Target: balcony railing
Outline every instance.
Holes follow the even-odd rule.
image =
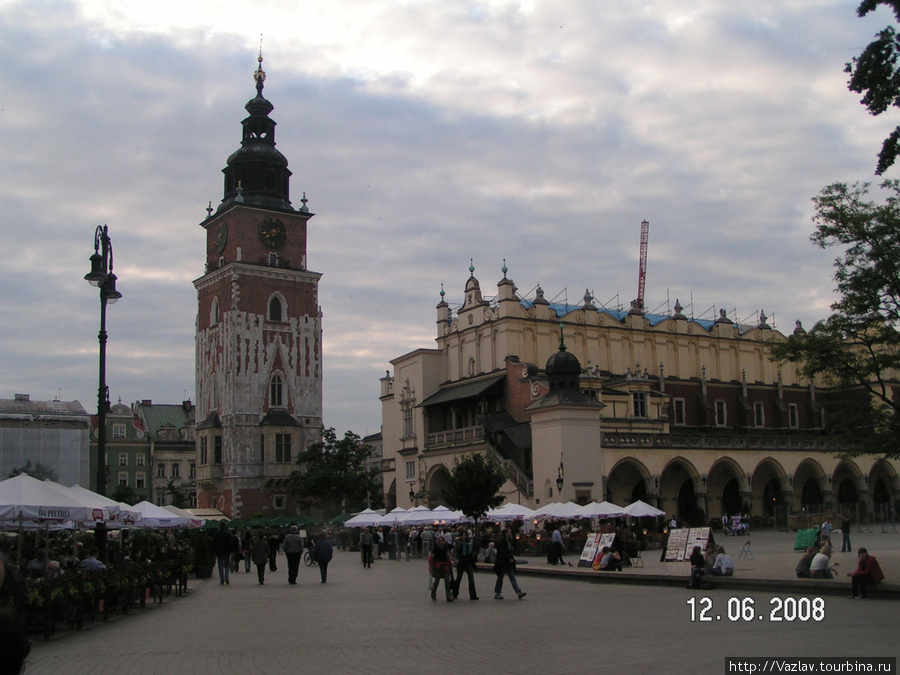
[[[432,433],[428,434],[427,449],[430,449],[463,445],[481,442],[484,440],[484,432],[483,427],[479,426],[458,429]]]

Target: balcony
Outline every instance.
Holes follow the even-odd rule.
[[[480,443],[484,441],[484,430],[482,426],[474,426],[460,429],[429,433],[427,439],[426,450],[474,444],[475,443]]]

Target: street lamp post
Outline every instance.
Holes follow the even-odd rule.
[[[113,272],[113,253],[112,244],[108,234],[108,226],[96,227],[94,239],[95,253],[90,257],[91,271],[84,277],[91,285],[99,288],[100,305],[99,356],[98,423],[98,448],[96,482],[97,493],[106,496],[106,414],[110,407],[108,391],[106,383],[106,345],[107,341],[106,322],[106,309],[108,304],[113,304],[123,296],[116,289],[116,276]]]

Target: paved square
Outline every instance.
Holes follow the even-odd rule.
[[[481,601],[469,601],[465,592],[457,602],[430,601],[424,562],[378,560],[369,571],[360,566],[358,553],[337,551],[329,570],[329,582],[321,585],[317,569],[302,567],[298,585],[288,586],[284,557],[263,586],[257,585],[255,572],[232,574],[230,586],[220,586],[217,579],[192,582],[189,596],[77,632],[63,632],[52,642],[36,641],[26,668],[29,674],[180,673],[456,673],[723,673],[726,656],[899,656],[897,602],[824,596],[824,621],[773,622],[768,615],[773,594],[718,591],[696,593],[680,587],[606,585],[577,580],[520,575],[519,582],[529,595],[520,601],[507,589],[503,602],[491,599],[495,575],[479,571],[476,581]],[[737,622],[728,621],[728,598],[752,598],[757,619]],[[712,622],[691,621],[689,598],[710,597]]]

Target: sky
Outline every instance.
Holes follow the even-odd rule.
[[[671,312],[677,298],[688,316],[715,318],[723,307],[736,321],[753,322],[762,309],[784,334],[828,316],[835,252],[812,245],[812,198],[831,182],[881,181],[874,174],[877,153],[897,119],[870,116],[846,86],[844,67],[894,17],[884,9],[858,19],[855,0],[628,0],[484,0],[258,0],[250,4],[207,0],[0,0],[0,200],[0,399],[27,392],[35,400],[79,400],[89,412],[96,411],[99,311],[97,291],[85,282],[96,226],[108,224],[121,300],[108,310],[107,380],[112,401],[174,403],[194,398],[195,280],[203,274],[206,206],[222,201],[224,161],[239,145],[262,37],[266,96],[274,105],[277,147],[290,160],[293,205],[305,191],[309,200],[308,268],[322,274],[325,426],[365,436],[381,429],[380,382],[394,357],[434,345],[441,284],[452,307],[461,303],[471,261],[486,297],[494,296],[504,261],[523,298],[532,298],[539,284],[548,299],[577,303],[589,289],[598,305],[627,307],[637,293],[641,220],[650,223],[645,307],[658,313]]]

